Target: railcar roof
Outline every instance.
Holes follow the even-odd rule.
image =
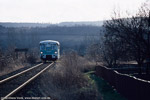
[[[43,40],[45,41],[40,41],[40,45],[42,43],[51,43],[49,42],[53,43],[57,43],[58,45],[61,44],[57,41],[51,40]]]

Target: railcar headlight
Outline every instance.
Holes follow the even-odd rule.
[[[57,54],[57,52],[54,53]]]
[[[43,52],[40,53],[43,54]]]

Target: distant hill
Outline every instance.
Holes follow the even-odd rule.
[[[20,23],[6,22],[0,22],[0,25],[6,27],[46,27],[51,25],[53,24],[47,23]]]
[[[95,26],[102,26],[103,25],[103,21],[83,21],[79,22],[62,22],[57,25],[62,26],[80,26],[84,25]]]
[[[86,26],[84,25],[89,26],[101,26],[103,23],[103,21],[85,21],[81,22],[62,22],[57,24],[45,23],[20,23],[6,22],[0,22],[0,25],[6,27],[43,27],[56,26],[54,25],[59,26],[69,26],[67,27],[72,26],[83,26],[81,25]]]

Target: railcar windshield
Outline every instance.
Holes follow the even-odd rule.
[[[47,45],[46,48],[46,50],[50,51],[51,50],[57,50],[57,45],[55,44],[50,44],[52,45]]]
[[[47,51],[60,49],[59,48],[60,45],[56,43],[46,42],[48,43],[41,43],[40,46],[40,50],[46,50]]]
[[[40,48],[41,50],[45,50],[45,44],[40,44]]]

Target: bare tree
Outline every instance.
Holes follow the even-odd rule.
[[[106,35],[113,37],[116,41],[117,42],[123,41],[126,47],[127,46],[126,50],[130,51],[128,53],[130,57],[137,61],[139,67],[140,69],[142,65],[144,60],[147,58],[150,58],[149,51],[150,42],[149,38],[150,32],[150,10],[143,6],[142,6],[137,14],[134,16],[126,18],[120,18],[120,14],[115,12],[115,17],[112,17],[112,20],[108,21],[107,20],[104,24],[104,27],[106,31]],[[138,72],[141,73],[141,70]],[[115,45],[116,47],[119,45]]]

